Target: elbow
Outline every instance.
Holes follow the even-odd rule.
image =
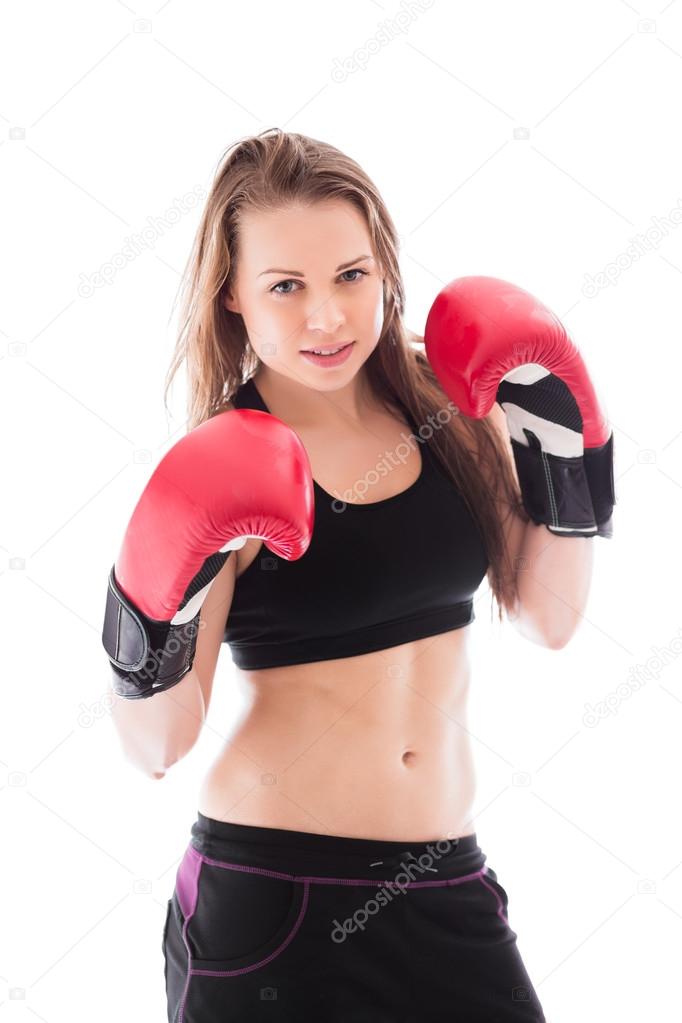
[[[171,747],[167,742],[163,744],[163,753],[159,756],[153,756],[153,750],[148,746],[141,742],[130,741],[130,737],[119,736],[119,744],[124,757],[133,768],[150,780],[160,780],[165,776],[169,769],[188,754],[195,744],[195,740],[190,743],[175,744]]]
[[[560,650],[566,647],[576,631],[577,623],[571,625],[562,627],[560,630],[555,627],[548,627],[540,632],[541,637],[540,641],[542,646],[551,650]]]
[[[163,768],[159,771],[152,773],[152,778],[157,779],[161,778],[176,764],[189,754],[195,743],[191,745],[174,754],[165,760]]]
[[[131,765],[148,779],[154,781],[163,779],[168,771],[178,760],[182,759],[181,755],[175,759],[164,761],[164,767],[157,764],[150,765],[147,761],[129,752],[125,753],[126,758]]]
[[[159,780],[163,778],[171,765],[163,761],[163,763],[158,760],[151,762],[146,754],[146,752],[138,747],[132,747],[124,742],[120,742],[120,747],[124,758],[133,769],[151,780]]]
[[[161,768],[152,773],[153,778],[162,778],[168,770],[186,757],[195,747],[201,732],[188,735],[186,733],[179,737],[175,745],[167,750],[167,754],[163,759]]]
[[[166,747],[164,757],[150,761],[148,754],[150,750],[138,746],[127,746],[122,743],[124,756],[133,767],[152,780],[161,780],[171,768],[186,756],[195,745],[195,741],[179,746],[174,746],[172,750]]]
[[[125,760],[131,768],[140,773],[146,778],[152,780],[159,780],[165,776],[167,768],[161,767],[157,764],[152,765],[141,755],[139,750],[129,749],[121,742],[121,750]]]
[[[571,638],[572,633],[565,633],[563,634],[553,634],[546,637],[543,645],[550,650],[561,650],[566,646]]]
[[[562,622],[560,626],[555,625],[547,630],[545,638],[545,646],[552,650],[559,650],[565,648],[576,632],[582,620],[580,614],[575,614],[568,619]]]
[[[522,636],[535,644],[551,650],[561,650],[567,645],[573,636],[578,626],[578,619],[558,623],[554,621],[548,622],[543,620],[541,616],[533,616],[526,614],[520,613],[512,620],[516,629]]]

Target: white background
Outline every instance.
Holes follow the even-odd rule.
[[[160,6],[113,2],[6,5],[0,28],[0,216],[1,220],[0,405],[3,415],[0,520],[0,584],[3,666],[0,724],[0,811],[2,818],[0,1020],[166,1020],[160,934],[179,859],[187,844],[201,779],[240,707],[228,648],[222,649],[208,724],[197,747],[159,782],[149,781],[124,760],[104,702],[109,670],[100,639],[107,576],[135,502],[157,460],[184,431],[184,386],[176,384],[168,417],[161,392],[176,333],[173,303],[202,207],[178,214],[178,199],[209,186],[221,153],[239,137],[276,126],[328,141],[357,159],[376,182],[401,233],[408,326],[420,333],[437,290],[454,277],[481,273],[515,281],[559,314],[582,351],[615,433],[617,505],[613,540],[595,540],[595,575],[584,621],[567,647],[551,652],[490,621],[490,596],[484,583],[477,599],[470,718],[478,774],[477,837],[510,897],[510,921],[550,1023],[681,1018],[678,980],[682,933],[682,834],[679,785],[682,719],[679,522],[682,502],[681,369],[682,195],[679,99],[682,88],[682,2],[435,2],[422,8],[389,2],[212,4],[170,0]],[[149,245],[100,287],[87,286],[144,229]],[[610,707],[606,717],[585,717],[586,704]]]

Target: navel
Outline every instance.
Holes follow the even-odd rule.
[[[416,757],[416,753],[411,750],[406,750],[402,755],[402,761],[406,766],[410,766],[414,761]]]

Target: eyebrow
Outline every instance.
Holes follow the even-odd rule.
[[[279,273],[299,277],[305,277],[305,275],[302,271],[282,269],[283,268],[270,268],[263,271],[257,276],[274,273]],[[337,266],[335,272],[338,272],[346,269],[356,263],[372,259],[373,257],[369,255],[361,255],[354,259]]]

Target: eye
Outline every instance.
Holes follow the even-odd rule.
[[[345,273],[349,273],[358,274],[365,276],[367,275],[367,271],[363,270],[359,268],[355,268],[350,270],[345,271],[341,276],[344,276]],[[354,278],[353,281],[349,281],[348,283],[353,283],[360,278]]]
[[[283,285],[290,284],[300,284],[299,281],[292,279],[288,279],[278,283],[269,289],[271,293],[282,296],[289,295],[295,293],[291,290],[281,291],[277,290]],[[358,274],[362,276],[367,276],[369,272],[358,268],[354,268],[349,270],[344,271],[339,277],[343,277],[347,274]],[[345,283],[351,284],[361,279],[360,277],[356,277],[351,280],[346,280]]]

